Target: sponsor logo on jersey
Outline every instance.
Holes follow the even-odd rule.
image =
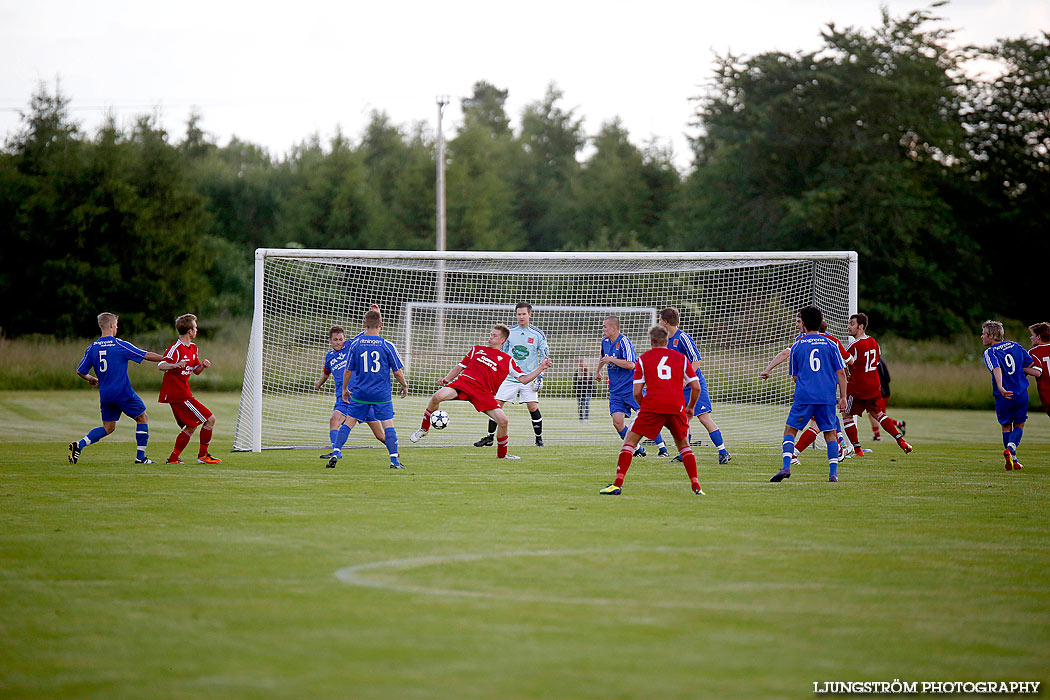
[[[514,359],[520,361],[529,358],[529,349],[521,345],[517,345],[511,348],[511,353]],[[528,342],[532,342],[531,337]]]

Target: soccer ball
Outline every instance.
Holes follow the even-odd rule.
[[[431,426],[437,429],[444,429],[449,423],[450,418],[448,413],[443,410],[437,410],[432,413],[430,417]]]

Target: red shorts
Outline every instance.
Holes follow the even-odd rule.
[[[189,427],[193,428],[206,422],[213,415],[211,411],[195,398],[191,397],[180,402],[174,402],[170,403],[171,408],[176,421],[181,428]]]
[[[457,399],[468,401],[474,406],[477,411],[483,413],[487,411],[499,408],[499,404],[493,395],[489,394],[485,390],[475,383],[467,379],[462,378],[458,378],[447,385],[457,391]]]
[[[663,428],[667,427],[676,440],[685,439],[689,432],[689,418],[685,412],[670,414],[648,412],[642,409],[637,414],[629,429],[630,431],[647,438],[654,439]]]
[[[887,397],[880,395],[876,400],[876,409],[878,412],[885,413],[886,407]]]
[[[879,406],[880,402],[884,406],[884,400],[881,396],[866,399],[862,399],[852,395],[847,397],[847,406],[846,415],[857,416],[861,415],[866,411],[877,414],[880,410]]]

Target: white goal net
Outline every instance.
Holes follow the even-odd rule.
[[[234,450],[299,447],[326,448],[334,397],[331,380],[318,392],[330,326],[344,326],[348,340],[362,330],[364,314],[373,302],[381,307],[384,336],[399,348],[410,390],[409,399],[394,398],[395,422],[402,447],[409,447],[408,435],[418,427],[424,406],[442,378],[473,345],[485,345],[493,324],[515,325],[515,304],[524,301],[533,305],[532,325],[545,332],[554,366],[544,373],[540,399],[544,441],[549,446],[616,445],[620,441],[610,422],[605,374],[593,385],[587,410],[574,391],[573,374],[582,366],[593,372],[599,358],[603,318],[615,314],[640,355],[649,348],[648,330],[664,307],[673,306],[681,313],[681,328],[693,337],[701,353],[715,418],[729,447],[779,447],[792,389],[783,366],[766,382],[758,376],[770,359],[796,336],[794,318],[798,308],[812,303],[824,311],[831,333],[843,339],[848,315],[856,311],[857,255],[852,252],[715,253],[465,253],[261,249],[256,252],[255,311],[234,442]],[[469,445],[485,434],[488,419],[464,401],[442,403],[452,418],[448,429],[432,432],[420,446]],[[535,437],[527,407],[507,403],[512,447],[532,445]],[[362,425],[351,433],[349,447],[380,446]],[[692,435],[709,445],[702,427],[694,420]]]

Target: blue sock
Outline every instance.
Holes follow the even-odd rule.
[[[625,438],[626,435],[628,431],[626,425],[623,429],[618,431],[619,435],[621,439]]]
[[[330,444],[334,449],[338,443],[338,437],[339,429],[330,429],[329,433],[330,435]]]
[[[659,450],[666,450],[666,445],[664,439],[662,438],[662,434],[658,433],[655,439],[655,443]]]
[[[393,426],[384,430],[385,442],[387,448],[390,456],[391,464],[395,465],[399,464],[398,453],[398,440],[396,430]]]
[[[723,439],[721,435],[720,430],[716,430],[709,433],[711,439],[714,445],[720,454],[725,454],[728,452],[725,447],[723,443]]]
[[[1002,433],[1002,437],[1004,448],[1008,448],[1011,440],[1011,436],[1013,431],[1007,431]]]
[[[1013,445],[1012,450],[1016,455],[1016,450],[1020,443],[1023,435],[1023,427],[1015,427],[1013,431],[1011,431],[1010,436],[1010,443]]]
[[[829,476],[836,476],[839,456],[839,446],[836,440],[827,444],[827,453],[829,464]]]
[[[352,429],[344,423],[336,432],[336,437],[333,446],[333,451],[337,456],[341,456],[341,451],[347,440]]]
[[[791,463],[794,453],[795,437],[790,435],[785,435],[783,441],[783,470],[790,470]]]
[[[83,438],[78,443],[78,447],[82,450],[89,445],[98,442],[107,435],[105,428],[100,426],[93,429]]]
[[[136,424],[136,439],[137,447],[136,458],[142,460],[146,458],[145,452],[149,439],[149,431],[148,424]]]

